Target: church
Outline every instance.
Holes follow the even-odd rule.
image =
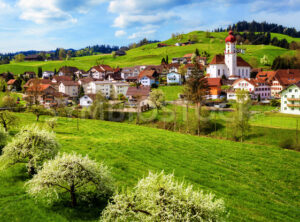
[[[250,78],[251,67],[250,64],[237,55],[236,44],[236,39],[231,30],[228,37],[225,40],[226,48],[224,52],[224,55],[216,55],[212,60],[207,69],[207,77],[210,78],[222,78],[223,76],[230,80],[235,80],[241,78]]]

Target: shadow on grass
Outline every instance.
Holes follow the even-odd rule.
[[[101,213],[107,205],[108,201],[107,199],[103,199],[101,200],[94,200],[92,204],[84,202],[80,202],[77,207],[71,207],[71,206],[70,202],[66,201],[58,203],[49,208],[49,210],[53,211],[61,215],[70,221],[74,221],[78,220],[85,221],[89,221],[93,220],[98,221],[101,215]]]

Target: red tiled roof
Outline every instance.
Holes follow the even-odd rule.
[[[32,86],[27,89],[27,92],[42,92],[44,91],[50,87],[52,86],[49,84],[40,84],[36,86]]]
[[[256,79],[261,79],[267,81],[272,80],[276,73],[276,71],[263,71],[259,72],[256,76]]]
[[[215,86],[220,87],[221,85],[221,78],[207,78],[208,85],[211,86]]]
[[[149,77],[150,78],[154,78],[154,76],[152,75],[154,75],[156,71],[154,70],[150,70],[146,69],[146,70],[141,71],[138,77],[138,79],[140,79],[145,76]]]
[[[97,66],[91,67],[97,70],[99,72],[114,72],[113,68],[109,67],[111,66],[105,65],[99,65]]]
[[[58,81],[56,82],[67,81],[72,81],[72,78],[69,76],[54,76],[53,79],[54,80]]]
[[[8,85],[12,85],[17,81],[14,79],[12,79],[8,81],[7,84]]]
[[[47,79],[31,79],[24,85],[25,89],[26,87],[30,87],[31,84],[52,84],[51,80]]]
[[[212,65],[219,64],[225,64],[225,56],[223,55],[218,54],[220,55],[215,55],[215,56],[212,60],[210,64]],[[241,66],[250,67],[252,66],[242,58],[238,56],[237,57],[237,66]]]
[[[94,79],[90,77],[88,77],[80,79],[81,82],[84,83],[89,83],[94,81]]]
[[[61,85],[62,84],[66,86],[78,86],[79,85],[78,82],[72,81],[61,81]]]
[[[192,52],[191,54],[187,54],[182,57],[188,58],[193,56]]]
[[[277,70],[275,75],[274,78],[278,80],[281,85],[286,86],[293,84],[294,84],[300,81],[300,69],[280,69],[282,70]]]
[[[234,85],[241,81],[243,81],[243,80],[248,82],[249,83],[254,86],[257,86],[257,84],[255,80],[253,79],[249,79],[241,78],[236,80],[235,80],[233,84]]]
[[[127,91],[127,94],[125,95],[130,96],[149,96],[150,92],[150,87],[144,86],[135,87],[137,86],[131,86],[133,87],[129,87]]]

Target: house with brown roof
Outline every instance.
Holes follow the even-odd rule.
[[[15,79],[10,79],[7,83],[7,89],[10,91],[16,91],[17,89],[17,80]]]
[[[128,99],[128,103],[132,106],[137,106],[139,103],[140,107],[150,106],[150,101],[148,100],[151,90],[152,89],[148,86],[130,86],[127,91],[126,96]]]
[[[79,84],[77,82],[73,81],[61,81],[59,84],[59,92],[67,95],[72,98],[74,98],[78,97],[79,89]]]
[[[46,107],[50,107],[57,106],[62,104],[66,104],[67,100],[69,96],[63,93],[57,92],[57,90],[50,84],[41,84],[40,82],[36,81],[32,81],[29,87],[26,89],[24,99],[31,104],[40,104]]]
[[[101,80],[105,80],[108,75],[113,75],[114,73],[114,69],[107,65],[98,65],[93,67],[89,70],[90,76],[91,77],[94,79]]]
[[[29,55],[25,57],[24,60],[27,61],[43,61],[43,57],[40,55]]]
[[[269,84],[271,85],[271,96],[273,97],[280,98],[281,92],[283,90],[289,86],[300,81],[300,70],[298,69],[280,69],[282,70],[272,71],[263,71],[258,73],[256,77],[256,79],[265,81]]]
[[[209,95],[206,97],[209,99],[218,99],[220,97],[221,93],[221,78],[207,78],[207,82],[209,87]]]
[[[271,97],[271,85],[266,81],[259,79],[237,79],[232,85],[232,89],[231,91],[227,93],[227,98],[230,99],[236,99],[236,96],[235,91],[238,89],[248,91],[250,94],[252,99],[256,99],[260,98],[262,100],[270,99]]]
[[[155,71],[157,70],[147,69],[142,71],[141,71],[138,77],[138,81],[144,86],[148,86],[150,87],[154,84],[159,84],[158,80],[158,76],[159,76],[157,72]]]
[[[72,77],[77,71],[78,73],[78,68],[74,67],[66,66],[62,67],[61,67],[58,72],[58,75],[61,76],[70,76]]]

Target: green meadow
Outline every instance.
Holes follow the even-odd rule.
[[[61,152],[74,152],[88,155],[95,160],[104,162],[110,167],[118,189],[134,186],[138,180],[147,174],[149,170],[159,172],[163,170],[167,173],[174,173],[178,180],[184,179],[198,189],[215,193],[218,198],[224,198],[229,214],[228,221],[298,221],[300,215],[299,192],[300,180],[299,176],[300,164],[300,153],[271,146],[262,146],[188,135],[124,123],[117,123],[92,120],[79,120],[79,130],[77,130],[77,119],[59,118],[59,125],[55,130],[58,140],[61,145]],[[29,179],[26,175],[25,165],[20,164],[0,172],[0,221],[87,221],[97,221],[102,209],[90,209],[84,206],[73,209],[58,204],[52,207],[48,207],[38,204],[25,193],[24,183]],[[35,123],[33,114],[19,113],[20,126]],[[44,120],[50,117],[43,116],[38,124],[45,126]],[[13,135],[18,132],[16,128],[9,132]]]
[[[210,55],[209,62],[215,54],[223,53],[225,46],[225,39],[228,34],[224,32],[220,33],[211,33],[211,37],[207,39],[205,31],[196,31],[186,34],[184,34],[182,39],[179,41],[175,39],[170,39],[162,43],[173,45],[177,42],[184,42],[188,40],[190,35],[197,35],[199,41],[197,44],[178,47],[173,46],[162,48],[157,48],[157,43],[147,45],[129,50],[125,56],[114,58],[110,55],[105,54],[92,56],[80,57],[76,57],[66,61],[31,62],[23,62],[19,63],[13,62],[7,65],[0,65],[0,73],[9,71],[15,74],[20,74],[26,71],[33,71],[37,72],[38,67],[42,67],[44,71],[53,71],[58,69],[63,66],[73,66],[86,71],[98,63],[108,64],[113,67],[123,67],[139,65],[156,65],[160,64],[162,58],[168,56],[170,61],[174,57],[180,57],[186,54],[194,52],[197,47],[200,52],[207,51]],[[259,67],[263,67],[259,60],[266,54],[271,62],[278,56],[295,54],[295,51],[290,50],[268,45],[244,45],[242,46],[238,46],[246,50],[246,53],[241,55],[246,61],[250,62],[252,57],[256,59]],[[294,38],[279,34],[272,34],[272,37],[285,38],[290,42],[293,41],[300,41],[300,38]]]

